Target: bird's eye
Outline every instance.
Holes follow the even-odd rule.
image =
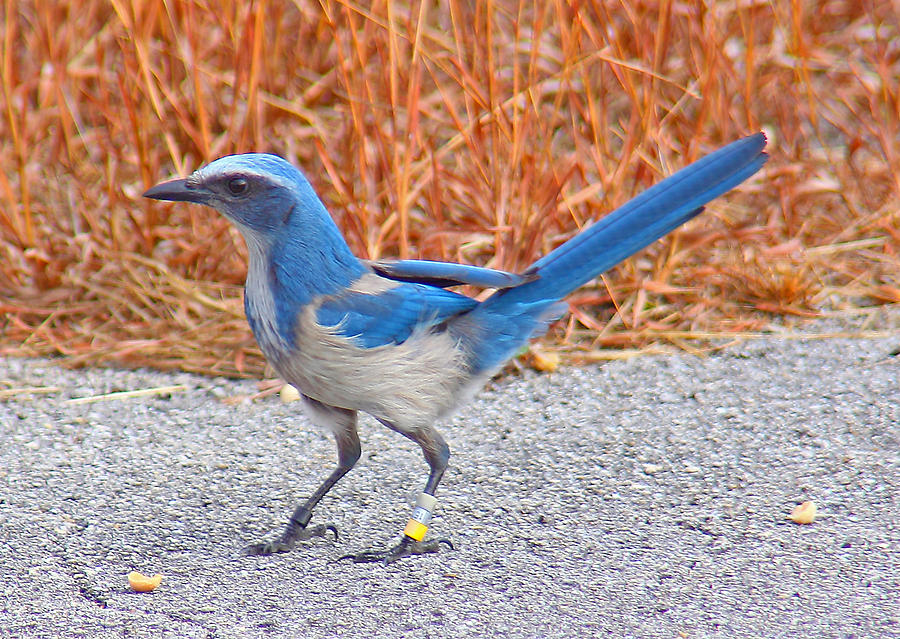
[[[228,181],[227,186],[231,194],[236,196],[245,194],[248,190],[249,186],[248,182],[245,178],[237,177]]]

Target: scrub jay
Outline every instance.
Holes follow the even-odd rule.
[[[227,156],[202,167],[188,177],[162,183],[143,193],[147,198],[198,203],[215,208],[237,226],[247,243],[249,260],[245,292],[245,314],[263,353],[281,377],[299,390],[312,421],[331,430],[337,442],[338,466],[310,497],[297,507],[281,537],[247,547],[244,554],[261,555],[290,551],[298,542],[336,529],[323,525],[308,527],[316,503],[355,465],[360,455],[356,412],[363,411],[420,446],[431,471],[400,541],[395,547],[344,556],[357,562],[392,561],[405,556],[436,552],[444,540],[424,539],[436,501],[434,495],[448,464],[450,450],[435,424],[466,400],[532,337],[539,335],[567,309],[561,298],[700,213],[705,204],[755,174],[767,160],[765,136],[761,133],[736,141],[677,172],[588,227],[519,274],[465,265],[420,260],[368,261],[355,258],[320,199],[302,173],[279,156],[255,153]],[[447,289],[464,284],[497,290],[482,302]]]

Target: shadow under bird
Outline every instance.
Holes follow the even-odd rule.
[[[677,172],[588,227],[519,274],[457,264],[418,260],[368,261],[355,258],[322,202],[301,172],[278,156],[252,153],[223,157],[201,168],[188,177],[162,183],[143,193],[147,198],[198,203],[215,208],[237,226],[248,245],[249,261],[245,292],[245,314],[262,351],[280,376],[298,389],[312,422],[331,430],[337,443],[338,465],[312,495],[297,507],[281,537],[246,547],[245,554],[258,555],[290,551],[298,542],[336,530],[328,525],[308,526],[317,503],[358,461],[361,449],[357,431],[357,411],[363,411],[420,446],[431,472],[397,546],[344,556],[357,562],[392,561],[406,556],[435,552],[445,540],[425,538],[436,502],[435,492],[448,464],[450,450],[434,424],[466,400],[531,338],[539,335],[567,309],[561,298],[700,213],[705,204],[755,174],[767,160],[765,135],[760,133],[732,143]],[[482,302],[446,289],[465,284],[497,290]]]

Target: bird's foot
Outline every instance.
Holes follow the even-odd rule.
[[[355,563],[371,563],[378,562],[389,564],[404,557],[434,553],[439,551],[441,544],[445,544],[449,549],[454,550],[452,543],[447,539],[441,539],[417,541],[405,535],[398,544],[389,549],[364,551],[356,554],[350,554],[340,557],[337,561],[351,560]]]
[[[306,541],[314,537],[325,537],[328,531],[332,532],[336,541],[338,537],[338,533],[336,527],[332,525],[318,525],[311,527],[299,527],[291,523],[280,537],[274,540],[249,545],[242,549],[241,554],[245,556],[262,556],[280,553],[289,552],[295,548],[298,542]]]

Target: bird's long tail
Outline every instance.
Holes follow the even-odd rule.
[[[757,172],[767,160],[765,135],[760,133],[732,143],[703,158],[665,179],[598,221],[573,238],[534,263],[526,272],[539,275],[533,281],[497,292],[471,312],[473,321],[493,323],[494,343],[481,357],[486,368],[501,363],[525,341],[553,319],[552,305],[575,289],[676,228],[701,212],[705,204],[736,186]],[[504,324],[502,334],[496,334],[498,321]]]

